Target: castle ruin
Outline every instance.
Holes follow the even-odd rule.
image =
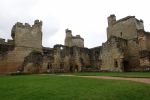
[[[56,45],[52,48],[44,47],[42,45],[42,21],[36,20],[32,26],[27,23],[23,24],[18,22],[14,25],[11,32],[12,40],[5,41],[5,39],[0,38],[0,74],[6,74],[18,72],[34,73],[55,72],[69,72],[92,71],[117,71],[121,72],[126,71],[150,71],[150,33],[145,31],[144,28],[143,21],[135,18],[135,16],[128,16],[117,21],[115,15],[110,15],[108,18],[107,37],[107,41],[102,44],[102,46],[95,47],[90,49],[84,47],[84,39],[79,35],[73,36],[71,30],[67,29],[65,30],[66,34],[64,45]]]

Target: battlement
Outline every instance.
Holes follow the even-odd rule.
[[[30,24],[26,23],[22,24],[24,23],[17,22],[13,27],[11,31],[11,35],[14,41],[15,46],[27,47],[32,48],[30,47],[36,48],[40,48],[41,50],[42,46],[42,21],[36,20],[35,20],[33,25],[31,26]],[[9,42],[11,42],[10,40]]]
[[[23,23],[18,22],[13,26],[16,27],[27,28],[31,28],[31,25],[27,23],[23,24]]]
[[[24,23],[18,22],[13,26],[16,27],[29,28],[33,28],[35,26],[42,26],[42,21],[36,20],[35,20],[33,25],[32,26],[28,23],[22,24]]]

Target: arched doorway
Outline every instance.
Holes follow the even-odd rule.
[[[123,71],[125,72],[129,71],[129,62],[125,60],[122,62],[123,64],[122,63],[123,67]]]
[[[72,64],[70,67],[70,72],[73,72],[74,70]]]
[[[50,63],[48,63],[47,66],[47,72],[50,72],[52,68],[52,64]]]
[[[78,72],[79,71],[78,66],[77,64],[75,67],[75,72]]]

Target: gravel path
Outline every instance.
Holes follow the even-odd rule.
[[[126,80],[138,82],[149,84],[150,84],[150,78],[132,78],[118,77],[104,76],[78,76],[80,77],[93,78],[102,79],[106,79],[119,80]]]

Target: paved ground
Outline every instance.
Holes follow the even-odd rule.
[[[149,84],[150,84],[150,78],[130,78],[118,77],[104,76],[78,76],[81,77],[94,78],[103,79],[107,79],[120,80],[126,80],[138,82]]]

